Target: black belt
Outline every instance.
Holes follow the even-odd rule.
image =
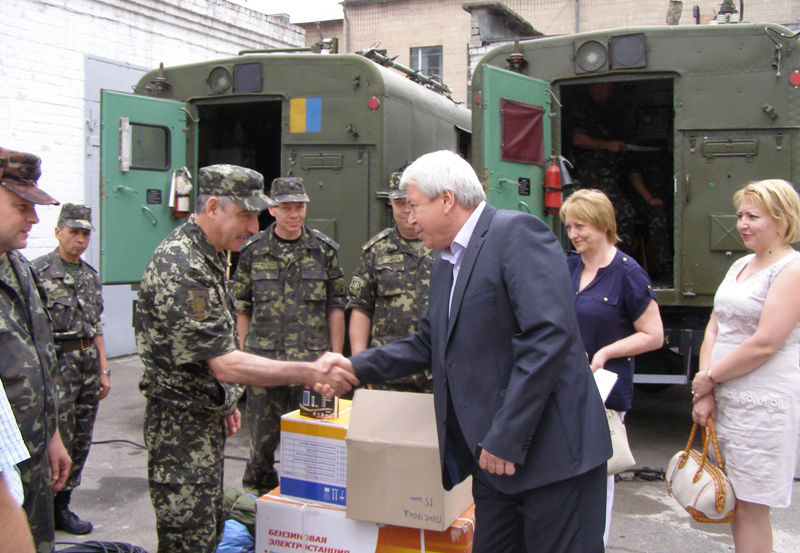
[[[62,353],[67,353],[79,350],[83,351],[88,349],[94,344],[93,339],[89,338],[74,338],[76,339],[56,340],[56,345],[58,346],[58,350]]]

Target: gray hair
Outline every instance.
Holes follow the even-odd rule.
[[[423,155],[408,166],[403,172],[400,183],[400,189],[406,189],[409,182],[414,181],[421,192],[430,199],[434,198],[445,191],[451,191],[461,207],[468,209],[473,208],[486,199],[485,193],[481,184],[471,165],[457,154],[446,150],[442,150]]]
[[[233,203],[233,199],[228,196],[221,196],[206,194],[198,194],[195,210],[195,214],[202,214],[205,210],[206,205],[208,201],[211,197],[215,197],[218,199],[220,206],[225,211],[229,205]]]

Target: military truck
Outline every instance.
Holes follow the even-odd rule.
[[[239,164],[262,172],[268,185],[277,176],[302,176],[311,201],[307,223],[340,242],[339,260],[348,275],[356,267],[363,243],[391,222],[386,191],[390,174],[427,152],[445,148],[469,156],[470,111],[449,98],[445,87],[406,68],[403,74],[360,55],[256,52],[231,58],[153,70],[142,77],[132,95],[102,90],[101,100],[100,271],[104,284],[137,283],[156,245],[191,212],[196,191],[192,179],[199,167],[217,163]],[[271,219],[266,211],[260,224],[264,229]]]
[[[486,184],[490,201],[499,206],[529,211],[547,219],[556,233],[560,232],[558,216],[545,213],[543,183],[550,156],[572,157],[569,120],[589,83],[613,82],[615,92],[610,104],[619,137],[633,149],[649,150],[671,167],[667,189],[673,206],[673,270],[657,284],[657,295],[665,325],[667,343],[662,350],[639,360],[635,382],[642,384],[675,384],[688,382],[696,368],[696,357],[716,290],[731,262],[746,251],[737,231],[732,194],[749,181],[776,177],[800,184],[800,45],[797,34],[775,24],[735,24],[616,29],[530,40],[501,46],[485,55],[476,68],[472,82],[472,164]],[[640,242],[633,254],[646,267],[648,244]],[[671,137],[675,151],[665,146]],[[646,229],[647,219],[638,223]]]

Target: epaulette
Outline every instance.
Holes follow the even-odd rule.
[[[255,242],[262,237],[265,231],[261,231],[249,237],[241,247],[240,252],[244,251],[247,248]]]
[[[394,228],[392,227],[387,227],[375,235],[366,242],[362,248],[363,251],[366,251],[379,241],[387,237],[393,232]]]
[[[96,274],[99,272],[90,264],[84,260],[81,260],[90,270]]]
[[[339,249],[339,244],[331,238],[325,234],[315,228],[311,228],[310,231],[314,236],[320,240],[334,249],[337,250]]]

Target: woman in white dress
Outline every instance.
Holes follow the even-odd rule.
[[[800,240],[800,198],[790,183],[782,180],[766,180],[749,184],[733,196],[737,211],[737,227],[746,247],[754,252],[734,262],[715,294],[713,312],[707,326],[699,358],[699,370],[692,383],[694,400],[693,419],[704,426],[709,415],[713,416],[726,469],[737,496],[736,512],[731,524],[736,553],[772,553],[772,537],[769,508],[789,506],[800,435],[800,272],[800,255],[790,245]]]

